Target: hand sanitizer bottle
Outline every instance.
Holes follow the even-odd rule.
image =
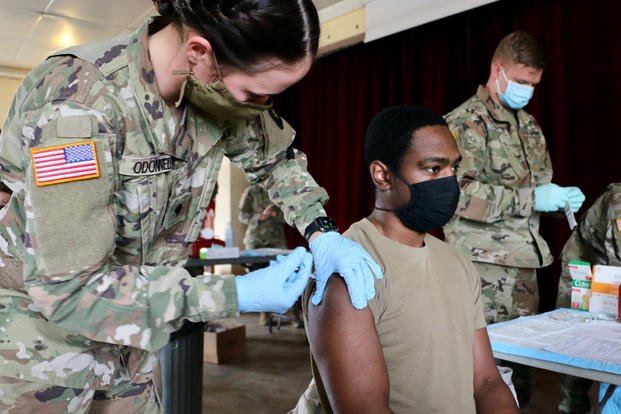
[[[234,240],[232,227],[230,222],[229,222],[226,227],[225,232],[225,247],[233,247],[234,245]]]

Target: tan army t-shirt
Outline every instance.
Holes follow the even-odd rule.
[[[424,248],[413,248],[396,242],[382,235],[369,220],[365,219],[353,224],[344,235],[362,245],[384,270],[384,278],[376,282],[376,297],[369,302],[376,324],[389,374],[390,384],[390,406],[396,413],[455,414],[476,413],[473,395],[473,368],[472,343],[474,331],[485,326],[480,295],[480,285],[478,273],[466,257],[455,248],[430,235],[426,235]]]

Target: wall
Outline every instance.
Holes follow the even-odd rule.
[[[238,207],[241,194],[248,184],[244,174],[240,169],[232,165],[229,160],[225,157],[218,175],[218,191],[216,195],[216,209],[214,223],[214,233],[218,239],[225,240],[225,232],[227,224],[230,222],[233,230],[234,241],[234,245],[243,250],[243,245],[242,241],[245,233],[246,226],[238,221]],[[226,274],[230,273],[237,274],[241,274],[245,273],[245,269],[240,266],[221,265],[215,267],[215,273]]]
[[[0,120],[1,124],[3,124],[14,95],[18,87],[21,83],[21,80],[4,77],[0,77]]]
[[[238,207],[241,194],[248,185],[248,183],[242,171],[238,168],[232,165],[228,159],[224,157],[218,177],[218,191],[216,197],[216,210],[214,224],[214,233],[220,240],[225,240],[225,232],[227,224],[230,222],[233,230],[234,240],[234,245],[243,249],[242,241],[244,236],[245,227],[238,219]]]

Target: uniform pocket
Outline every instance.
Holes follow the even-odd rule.
[[[149,176],[143,177],[130,177],[123,180],[121,189],[118,194],[118,208],[117,219],[118,231],[120,235],[117,245],[118,249],[128,254],[141,257],[143,252],[147,249],[154,236],[156,200],[155,198],[156,190],[153,177]]]

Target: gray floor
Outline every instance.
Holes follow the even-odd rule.
[[[286,413],[295,406],[298,398],[305,389],[311,377],[309,366],[309,352],[304,329],[297,328],[291,324],[283,324],[278,331],[274,326],[272,334],[268,333],[267,327],[258,325],[258,314],[249,314],[235,319],[246,324],[247,354],[222,364],[204,363],[204,380],[203,413],[218,414],[271,414]]]
[[[282,326],[280,330],[269,335],[267,328],[258,324],[258,314],[248,314],[236,320],[246,324],[247,354],[220,365],[204,363],[204,376],[203,413],[216,414],[284,414],[294,407],[300,394],[304,391],[310,379],[308,360],[308,346],[303,329],[298,329],[290,324]],[[532,401],[526,414],[557,414],[559,374],[541,370],[535,370],[535,389]],[[591,388],[591,395],[595,399],[595,387]]]

